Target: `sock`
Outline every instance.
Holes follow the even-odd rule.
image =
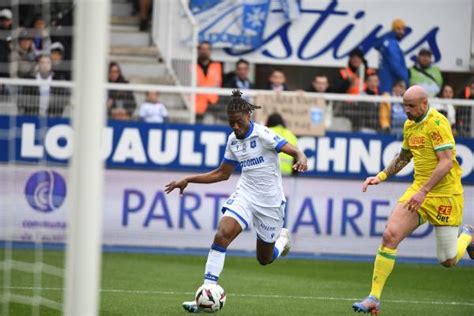
[[[217,284],[218,279],[223,269],[224,265],[225,258],[226,248],[213,243],[209,252],[206,264],[204,278],[204,284]]]
[[[466,251],[467,246],[468,247],[472,240],[472,236],[471,234],[467,234],[463,233],[461,234],[460,234],[457,240],[457,248],[456,263],[463,257]]]
[[[372,286],[371,290],[370,295],[380,299],[383,288],[387,279],[393,270],[395,262],[397,251],[396,249],[393,249],[382,246],[381,245],[375,259],[374,266],[372,282]]]
[[[275,243],[273,250],[273,261],[280,257],[280,255],[283,250],[285,244],[284,243],[282,239],[282,238],[279,237]]]

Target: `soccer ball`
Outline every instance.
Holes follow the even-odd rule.
[[[214,313],[222,309],[225,303],[226,299],[225,291],[220,285],[214,284],[203,284],[196,292],[195,299],[196,303],[200,309],[204,312],[209,313]]]

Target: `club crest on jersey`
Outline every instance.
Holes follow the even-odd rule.
[[[250,147],[252,148],[256,148],[256,140],[252,140],[250,143]]]

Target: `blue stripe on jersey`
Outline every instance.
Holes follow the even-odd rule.
[[[276,152],[280,153],[278,152],[280,152],[282,147],[286,144],[289,143],[284,139],[282,139],[276,146],[275,148]]]
[[[224,212],[229,211],[237,216],[238,219],[244,223],[245,227],[245,229],[247,229],[249,225],[248,224],[246,220],[239,214],[235,211],[231,209],[230,209],[227,207],[223,207],[222,209],[222,213],[226,213]]]
[[[223,158],[222,163],[230,164],[234,166],[235,167],[239,164],[238,161],[233,160],[225,158]]]
[[[250,121],[250,125],[248,130],[245,135],[244,138],[245,139],[249,137],[253,131],[254,127],[254,125],[253,121]]]
[[[225,253],[227,249],[226,248],[221,246],[214,243],[211,245],[211,249],[214,250],[219,251],[217,252]]]

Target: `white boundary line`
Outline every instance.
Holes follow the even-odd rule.
[[[233,293],[226,296],[235,297],[264,298],[277,299],[286,299],[313,300],[345,301],[355,301],[360,300],[360,298],[338,297],[310,296],[296,296],[290,295],[268,294],[253,294]],[[194,292],[186,292],[142,290],[111,289],[110,289],[100,289],[101,293],[111,293],[134,294],[145,294],[168,295],[194,295]],[[439,301],[413,300],[393,300],[387,299],[382,302],[393,303],[414,304],[443,305],[474,306],[474,302]],[[9,287],[8,290],[35,290],[35,287]],[[57,288],[48,287],[40,289],[43,291],[63,291],[63,288]]]

